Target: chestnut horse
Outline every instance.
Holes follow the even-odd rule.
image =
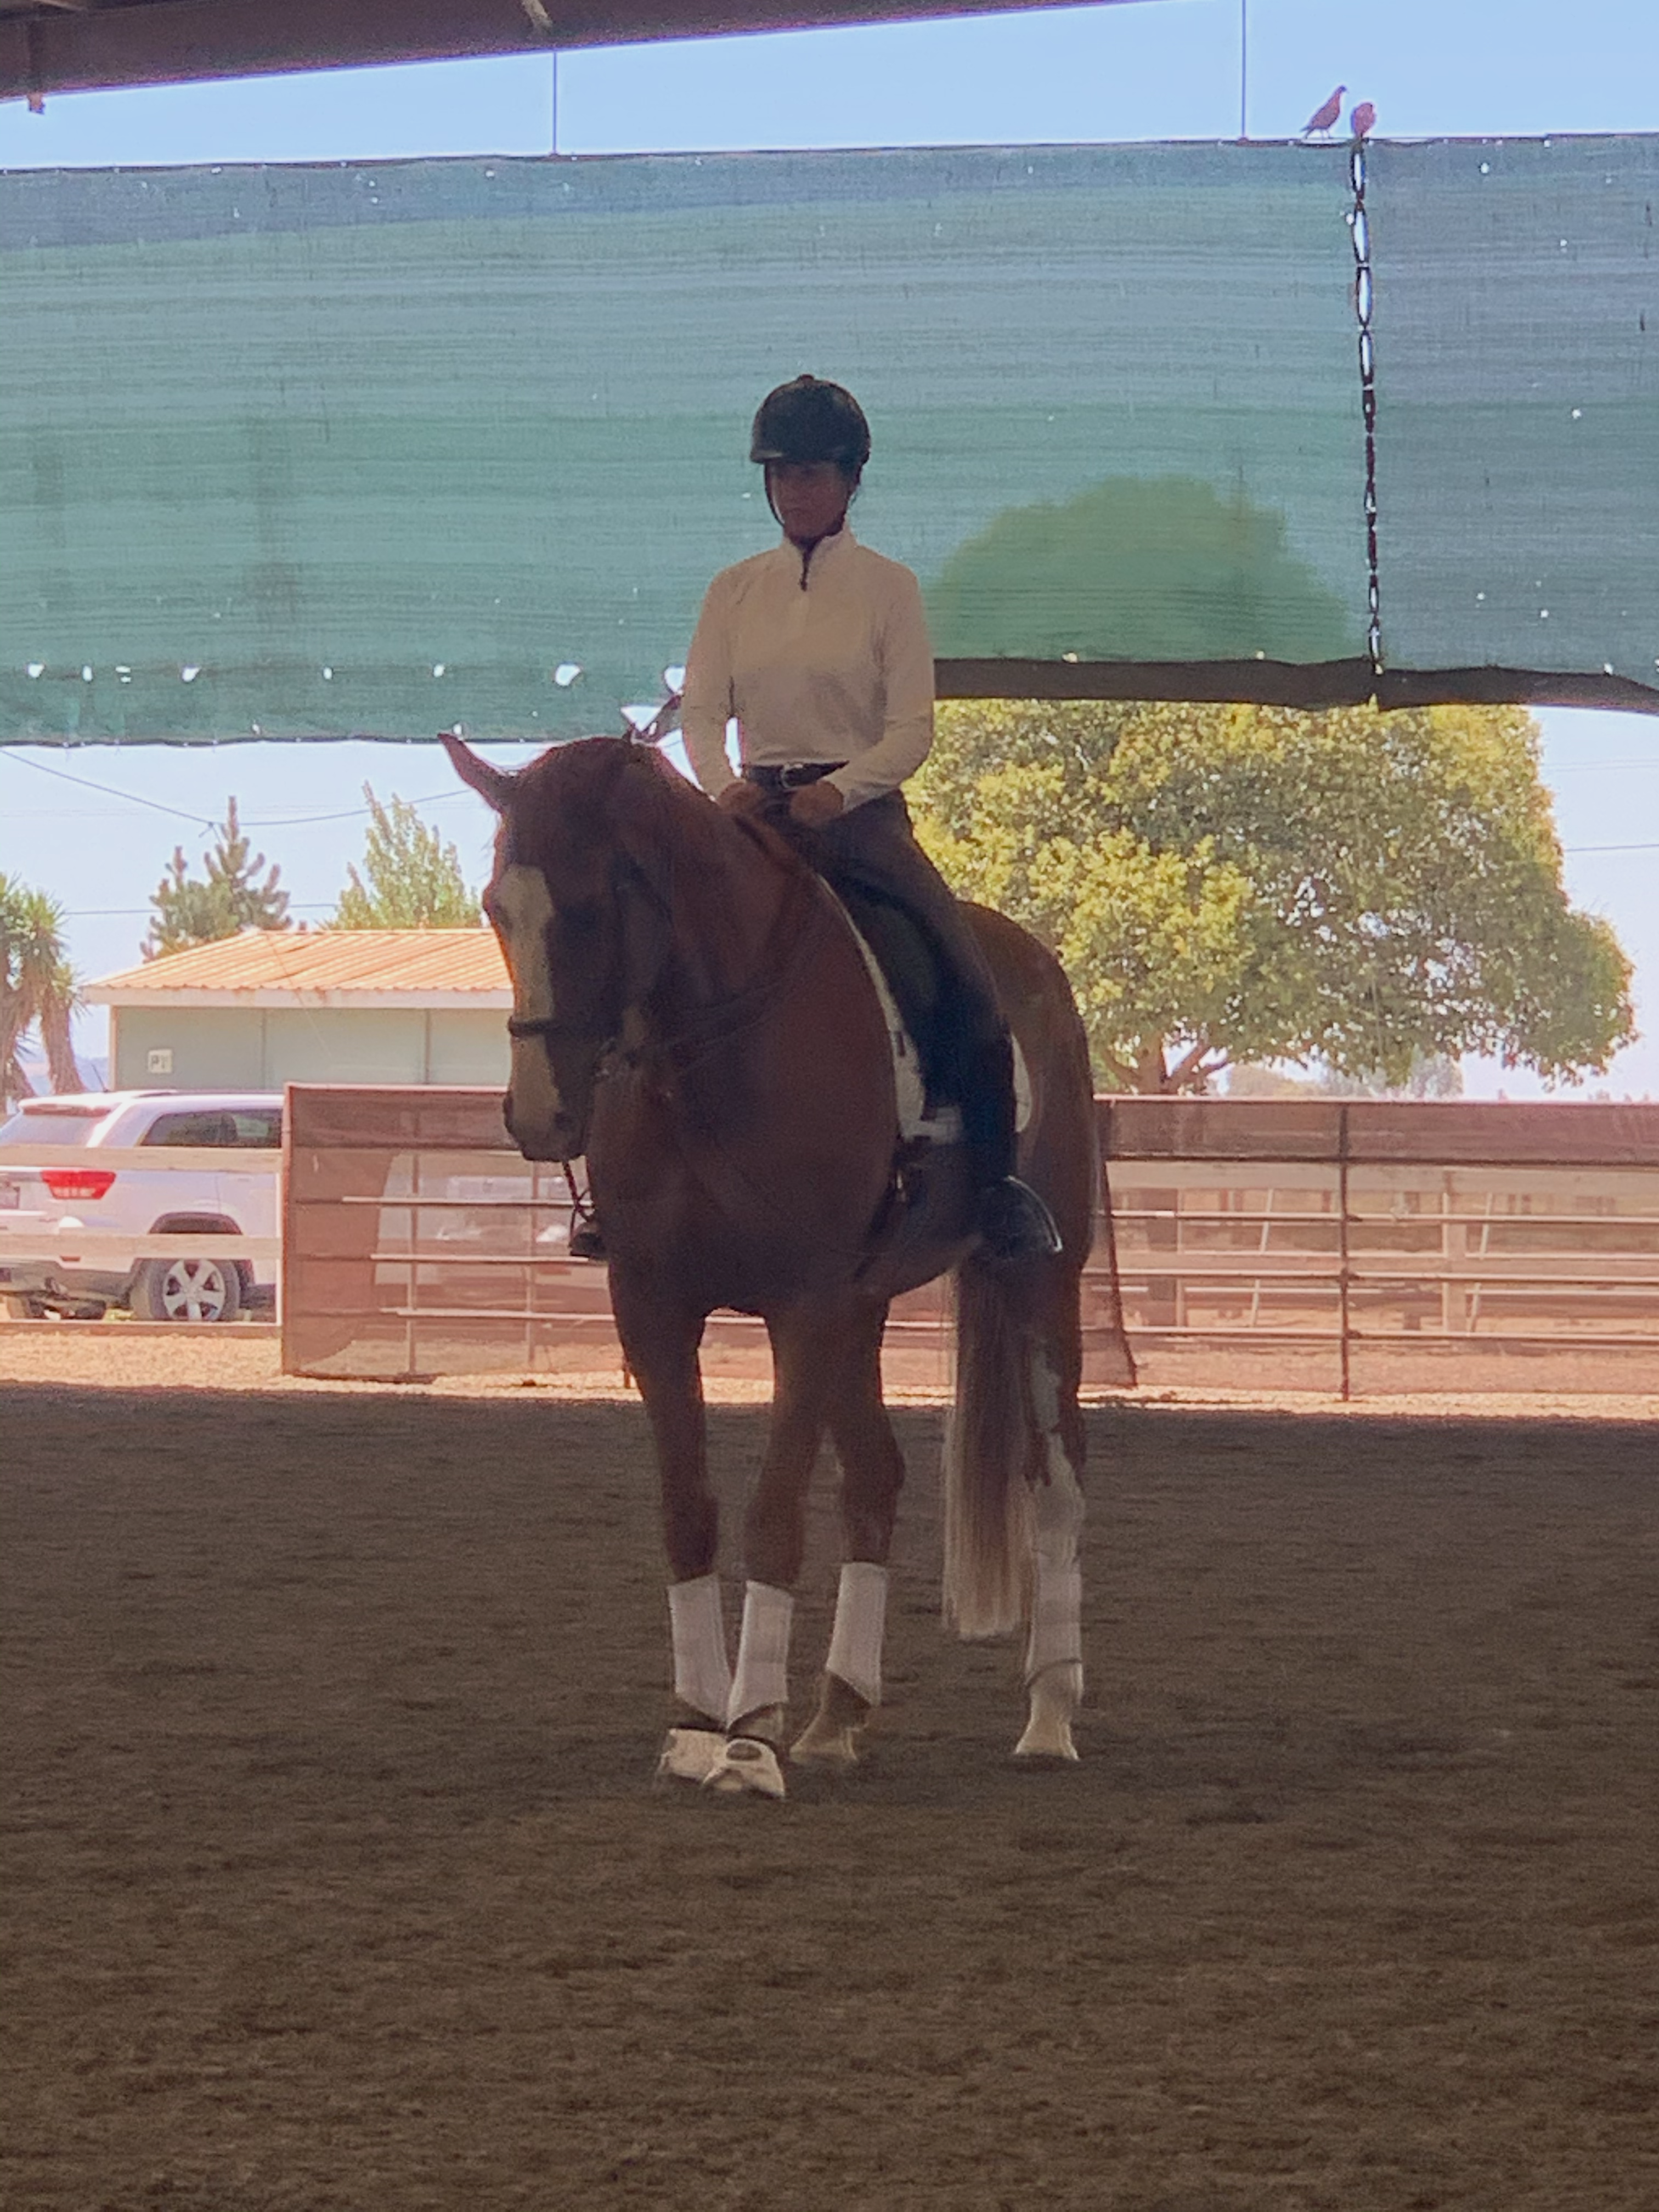
[[[454,767],[501,816],[495,872],[483,899],[513,976],[508,1132],[531,1159],[586,1158],[606,1247],[615,1322],[653,1434],[660,1483],[678,1711],[663,1769],[725,1789],[780,1796],[790,1611],[803,1560],[807,1485],[826,1428],[841,1459],[843,1557],[836,1622],[815,1717],[792,1748],[794,1759],[846,1765],[879,1691],[886,1568],[904,1466],[881,1396],[880,1346],[891,1298],[949,1272],[956,1278],[956,1394],[946,1445],[945,1613],[964,1636],[988,1636],[1025,1624],[1030,1711],[1018,1755],[1074,1759],[1071,1720],[1080,1697],[1080,1275],[1091,1240],[1097,1172],[1089,1054],[1068,984],[1049,953],[1001,916],[970,909],[1027,1070],[1031,1102],[1019,1170],[1048,1201],[1064,1244],[1057,1257],[992,1266],[976,1245],[960,1146],[901,1144],[890,1016],[842,906],[781,836],[718,808],[642,743],[603,737],[569,743],[510,775],[446,738]],[[698,1349],[708,1316],[720,1308],[760,1316],[772,1342],[774,1393],[768,1444],[744,1523],[745,1601],[734,1669],[721,1612],[716,1505],[708,1479]]]

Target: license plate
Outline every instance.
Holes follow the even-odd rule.
[[[0,1179],[0,1209],[16,1209],[21,1206],[21,1186],[17,1181],[9,1179]]]

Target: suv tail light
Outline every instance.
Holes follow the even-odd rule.
[[[52,1196],[60,1200],[98,1200],[105,1197],[117,1178],[115,1171],[84,1169],[42,1169],[41,1179]]]

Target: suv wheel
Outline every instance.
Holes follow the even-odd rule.
[[[130,1301],[131,1310],[136,1319],[162,1322],[228,1322],[238,1319],[242,1305],[241,1276],[236,1262],[200,1258],[143,1261],[136,1270]]]

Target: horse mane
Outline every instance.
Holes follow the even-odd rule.
[[[520,773],[514,811],[526,808],[538,824],[590,846],[611,839],[661,898],[678,933],[711,951],[740,947],[745,904],[729,895],[744,878],[801,875],[806,866],[783,839],[762,823],[726,814],[651,746],[625,738],[595,737],[570,741],[544,754]]]
[[[654,747],[625,738],[602,736],[575,739],[551,749],[527,765],[516,780],[521,804],[546,825],[566,824],[586,842],[606,827],[624,843],[635,863],[647,869],[647,851],[672,845],[690,857],[728,863],[739,843],[733,837],[735,820],[711,804],[701,789],[672,767]],[[781,840],[775,841],[778,858],[793,860]]]

